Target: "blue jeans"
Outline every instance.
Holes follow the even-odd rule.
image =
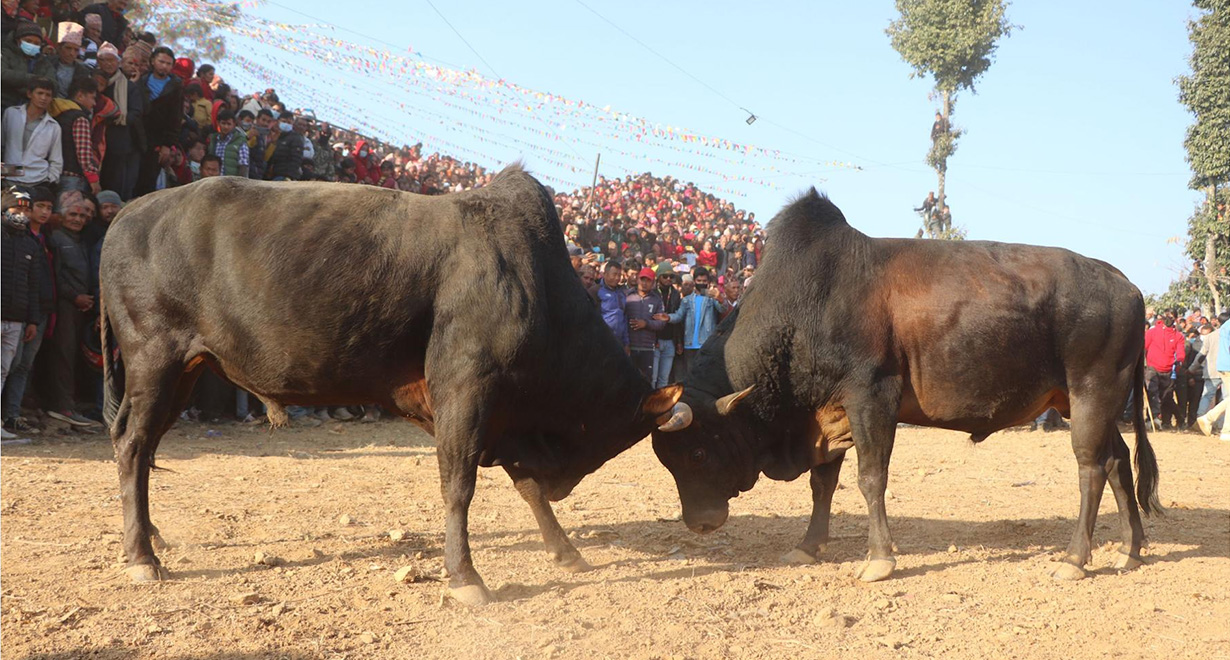
[[[254,398],[247,391],[240,388],[236,388],[235,395],[235,415],[238,420],[244,420],[250,412],[250,400]],[[257,399],[251,407],[258,415],[263,409],[263,404]]]
[[[655,388],[662,388],[669,384],[671,372],[675,357],[675,346],[673,340],[667,339],[659,339],[657,349],[655,353],[654,376],[654,382],[652,383]]]
[[[1221,379],[1205,379],[1204,384],[1203,393],[1197,411],[1197,416],[1203,416],[1212,408],[1214,399],[1218,388],[1221,383]],[[1230,395],[1230,393],[1223,393],[1223,397]]]
[[[41,345],[46,327],[46,321],[38,325],[35,338],[28,342],[18,344],[18,348],[4,386],[2,413],[3,419],[9,420],[20,416],[22,400],[26,390],[32,366]]]

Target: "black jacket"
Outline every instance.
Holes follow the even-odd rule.
[[[134,153],[144,153],[146,149],[144,118],[149,91],[139,79],[137,82],[129,82],[127,86],[127,95],[128,111],[125,125],[107,123],[106,134],[107,154],[118,156]],[[104,94],[118,103],[114,97],[116,84],[112,83],[106,89]]]
[[[61,228],[54,231],[50,236],[50,246],[54,255],[56,289],[59,300],[72,302],[78,295],[90,293],[90,270],[88,249],[77,233]]]
[[[298,133],[290,132],[280,134],[267,167],[267,174],[268,178],[284,177],[289,180],[299,180],[302,173],[303,153],[306,139]]]
[[[145,90],[147,100],[143,123],[146,142],[146,150],[161,146],[175,146],[179,144],[180,132],[184,117],[183,108],[183,86],[178,76],[171,74],[162,92],[156,99],[148,100],[148,81],[152,73],[147,73],[139,78],[136,84]]]
[[[2,253],[0,257],[0,270],[2,270],[0,307],[4,321],[19,322],[30,324],[40,323],[44,318],[41,296],[44,290],[43,278],[46,271],[46,258],[41,246],[28,229],[14,227],[4,222],[2,238]]]

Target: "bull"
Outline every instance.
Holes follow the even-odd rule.
[[[979,443],[996,431],[1028,422],[1052,406],[1071,421],[1072,446],[1079,469],[1080,508],[1075,533],[1052,577],[1068,580],[1084,578],[1099,503],[1108,480],[1119,507],[1122,542],[1114,565],[1122,570],[1139,566],[1144,533],[1140,513],[1159,511],[1157,462],[1145,430],[1140,395],[1132,398],[1138,480],[1135,492],[1129,450],[1116,424],[1131,391],[1142,392],[1144,304],[1140,292],[1114,266],[1061,249],[976,241],[964,242],[871,238],[851,227],[837,207],[813,189],[785,207],[769,225],[770,239],[765,259],[736,310],[701,349],[687,376],[681,410],[653,436],[654,451],[676,480],[686,525],[700,534],[715,530],[727,520],[729,499],[752,488],[760,476],[789,481],[809,471],[814,508],[803,541],[783,558],[795,562],[813,562],[828,541],[830,505],[846,450],[856,449],[859,486],[869,511],[869,554],[856,575],[865,582],[889,578],[896,564],[884,506],[889,465],[898,423],[957,430]]]
[[[150,541],[158,534],[149,517],[148,475],[160,440],[178,418],[202,369],[209,368],[263,401],[275,426],[286,423],[285,405],[380,404],[435,435],[446,518],[445,564],[453,597],[475,606],[493,600],[471,560],[467,523],[478,467],[502,466],[532,510],[550,555],[566,570],[589,568],[564,533],[548,504],[566,496],[584,476],[646,436],[674,410],[682,388],[651,389],[639,375],[592,305],[569,263],[559,219],[548,192],[516,164],[481,189],[435,197],[344,184],[259,182],[225,176],[151,194],[128,205],[115,220],[100,255],[102,334],[107,351],[104,378],[105,417],[114,444],[120,481],[128,575],[139,582],[167,577]]]

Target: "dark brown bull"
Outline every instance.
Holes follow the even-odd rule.
[[[964,431],[977,443],[996,431],[1029,422],[1052,405],[1071,420],[1072,445],[1078,462],[1081,500],[1078,524],[1065,560],[1052,574],[1061,579],[1083,578],[1099,503],[1108,479],[1119,506],[1123,542],[1116,567],[1137,567],[1144,534],[1136,496],[1147,513],[1157,510],[1157,464],[1145,432],[1140,396],[1133,398],[1139,490],[1134,494],[1129,451],[1116,425],[1131,390],[1140,394],[1143,376],[1143,303],[1140,293],[1115,267],[1062,249],[983,242],[955,242],[869,238],[848,225],[838,208],[813,190],[786,208],[771,223],[768,253],[738,307],[701,350],[685,381],[684,408],[654,436],[654,450],[677,481],[686,525],[698,532],[710,532],[726,522],[729,499],[753,487],[760,474],[787,481],[810,471],[814,509],[804,540],[786,559],[812,562],[828,539],[830,505],[845,451],[857,449],[860,488],[868,505],[870,554],[858,577],[869,582],[889,577],[895,565],[883,497],[898,422]]]
[[[127,206],[113,223],[102,252],[103,341],[122,350],[122,363],[106,362],[106,409],[119,467],[129,576],[141,581],[165,576],[150,542],[157,532],[148,515],[148,477],[159,441],[185,406],[197,377],[207,365],[264,401],[274,424],[286,422],[284,404],[381,404],[436,435],[446,518],[445,562],[453,595],[466,603],[484,603],[492,598],[471,563],[466,519],[479,466],[503,466],[534,513],[550,554],[566,569],[588,568],[557,522],[547,501],[563,498],[588,473],[647,435],[678,401],[681,387],[650,391],[596,312],[570,265],[554,204],[540,184],[514,165],[483,189],[431,198],[372,187],[321,183],[265,183],[225,177],[148,195]]]

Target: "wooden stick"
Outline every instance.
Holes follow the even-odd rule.
[[[1157,424],[1153,415],[1146,388],[1142,388],[1142,391],[1144,408],[1150,422],[1151,428],[1153,432],[1157,432]]]

